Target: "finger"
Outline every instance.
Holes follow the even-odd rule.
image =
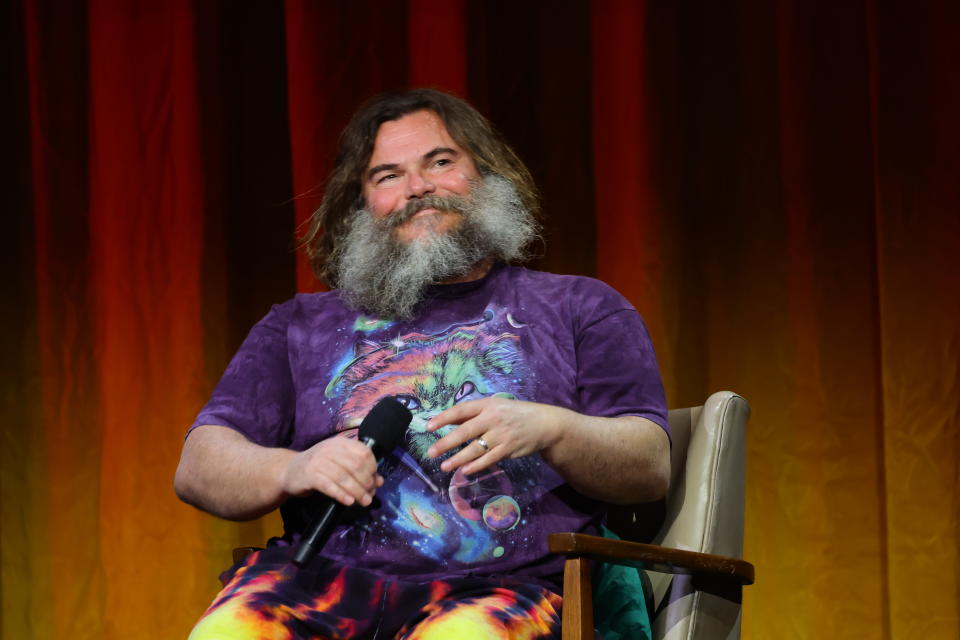
[[[475,440],[467,443],[455,454],[441,463],[441,470],[449,472],[455,470],[460,467],[483,455],[485,451]]]
[[[462,468],[464,474],[471,475],[482,471],[496,464],[508,456],[507,449],[503,446],[493,446],[488,450],[484,450],[477,444],[472,444],[467,446],[464,451],[470,450],[473,455],[458,459],[454,456],[444,462],[441,466],[446,471],[454,471],[458,468]],[[475,454],[479,451],[479,455]]]
[[[333,479],[327,477],[317,478],[312,485],[314,490],[346,506],[350,506],[356,502],[356,498],[346,489]]]
[[[484,424],[481,418],[478,417],[462,423],[450,432],[445,435],[432,444],[428,450],[427,455],[434,458],[453,450],[473,440],[484,432]]]
[[[370,447],[356,440],[344,438],[340,447],[333,451],[331,451],[333,460],[340,463],[346,463],[351,467],[372,475],[375,471],[377,466],[377,462],[372,450]]]
[[[363,486],[350,476],[344,477],[336,477],[324,476],[320,478],[316,484],[317,490],[345,505],[350,506],[356,503],[364,504],[369,495],[372,500],[372,495]]]
[[[430,419],[427,424],[427,430],[431,432],[451,424],[460,425],[469,420],[477,416],[482,411],[485,404],[485,399],[464,402],[456,405],[437,414]]]
[[[376,461],[370,448],[354,439],[342,436],[337,436],[317,443],[308,453],[310,467],[321,471],[329,469],[333,466],[346,469],[351,472],[356,470],[363,474],[371,475],[375,472]]]
[[[323,468],[320,474],[324,486],[318,489],[347,506],[357,502],[365,506],[372,502],[373,495],[377,487],[376,480],[376,466],[370,474],[365,470],[354,468],[339,461],[332,461]]]
[[[463,467],[463,474],[472,475],[491,467],[508,457],[505,446],[492,448],[482,456],[476,459]]]
[[[359,483],[369,490],[375,488],[375,478],[378,467],[376,459],[371,449],[365,445],[352,440],[347,442],[347,446],[329,452],[330,454],[323,462],[323,469],[339,469],[337,473],[330,475],[350,475]]]
[[[362,451],[333,451],[321,458],[316,459],[312,467],[318,474],[326,476],[338,482],[342,478],[350,477],[356,482],[368,490],[374,488],[377,469],[376,461],[368,448],[364,447]]]

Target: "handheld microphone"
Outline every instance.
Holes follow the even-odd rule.
[[[398,445],[412,418],[410,411],[394,398],[388,397],[380,400],[366,416],[360,424],[358,437],[361,442],[371,448],[378,463]],[[298,566],[302,566],[310,561],[319,549],[333,522],[345,506],[335,500],[328,498],[328,503],[321,513],[312,523],[301,542],[293,558],[293,562]]]

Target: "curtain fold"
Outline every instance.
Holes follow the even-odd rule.
[[[124,636],[153,618],[163,630],[166,612],[186,610],[205,589],[144,589],[145,583],[176,585],[181,581],[179,559],[202,540],[203,519],[171,498],[171,474],[176,465],[185,424],[192,422],[192,407],[203,401],[203,341],[201,321],[201,257],[203,250],[203,191],[195,53],[195,19],[193,5],[185,0],[149,6],[114,0],[88,2],[90,199],[87,238],[89,249],[89,307],[93,322],[94,378],[97,382],[96,429],[86,435],[100,446],[97,545],[96,565],[102,573],[103,636]],[[75,625],[68,615],[56,623]],[[76,634],[68,626],[62,635]]]
[[[644,314],[657,348],[671,407],[698,405],[713,391],[732,388],[749,399],[745,557],[757,566],[758,582],[745,591],[743,637],[956,638],[960,632],[960,255],[960,89],[954,79],[960,9],[952,3],[737,2],[724,4],[628,2],[443,2],[436,0],[265,3],[240,7],[230,2],[98,0],[77,3],[19,0],[6,9],[12,110],[0,125],[9,150],[0,192],[16,215],[6,259],[13,282],[0,343],[5,358],[0,483],[0,632],[4,638],[184,637],[213,597],[233,546],[260,543],[281,531],[276,515],[242,524],[219,521],[177,501],[171,486],[183,435],[252,323],[296,291],[321,290],[295,247],[298,228],[318,204],[339,132],[359,102],[381,92],[423,85],[442,87],[477,104],[515,146],[544,192],[546,247],[536,267],[600,277],[621,291]]]
[[[406,24],[407,9],[404,3],[379,3],[368,1],[345,3],[295,1],[285,3],[286,14],[288,93],[292,166],[297,229],[303,231],[303,223],[318,206],[323,192],[321,184],[333,163],[337,137],[359,103],[375,94],[404,87],[407,83],[408,59],[405,33],[401,25]],[[323,290],[301,254],[297,259],[297,290]]]
[[[86,9],[76,4],[52,22],[46,8],[28,4],[24,9],[28,115],[29,141],[34,260],[17,265],[17,273],[33,274],[35,314],[29,315],[30,339],[21,365],[7,376],[33,375],[27,394],[14,396],[13,403],[29,411],[25,419],[4,419],[3,502],[3,635],[14,638],[11,629],[32,629],[37,637],[62,635],[75,620],[95,632],[103,626],[104,577],[98,563],[100,554],[99,499],[101,444],[98,432],[99,388],[96,373],[95,326],[89,314],[91,249],[86,241],[89,220],[88,143],[85,127],[88,108],[86,36],[71,25],[85,23]],[[60,578],[77,575],[76,587],[61,592]],[[89,544],[74,545],[78,536]]]
[[[889,624],[893,637],[948,637],[958,635],[958,603],[960,599],[960,343],[960,188],[958,159],[960,92],[951,63],[960,55],[960,44],[953,35],[960,20],[960,9],[948,3],[931,3],[913,8],[872,3],[871,62],[877,234],[879,317],[879,346],[882,356],[880,409],[882,413],[885,563],[890,577]]]
[[[663,209],[658,201],[652,166],[656,161],[651,152],[652,116],[648,113],[651,91],[647,76],[648,54],[644,46],[647,22],[643,3],[624,1],[597,4],[591,15],[593,161],[597,258],[597,276],[615,288],[632,301],[645,319],[656,343],[662,346],[659,351],[665,380],[672,377],[670,341],[666,339],[667,326],[661,297],[665,289],[665,262],[662,256],[669,238],[660,219]]]

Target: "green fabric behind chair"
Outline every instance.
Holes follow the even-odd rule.
[[[602,640],[651,640],[652,633],[644,588],[637,568],[605,562],[594,562],[593,588],[594,622]],[[604,538],[620,539],[616,534],[604,526],[601,532]]]

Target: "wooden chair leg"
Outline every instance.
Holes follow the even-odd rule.
[[[564,587],[562,617],[562,640],[594,640],[594,631],[592,601],[592,587],[590,571],[590,562],[587,558],[579,557],[573,557],[566,560],[564,568]]]

